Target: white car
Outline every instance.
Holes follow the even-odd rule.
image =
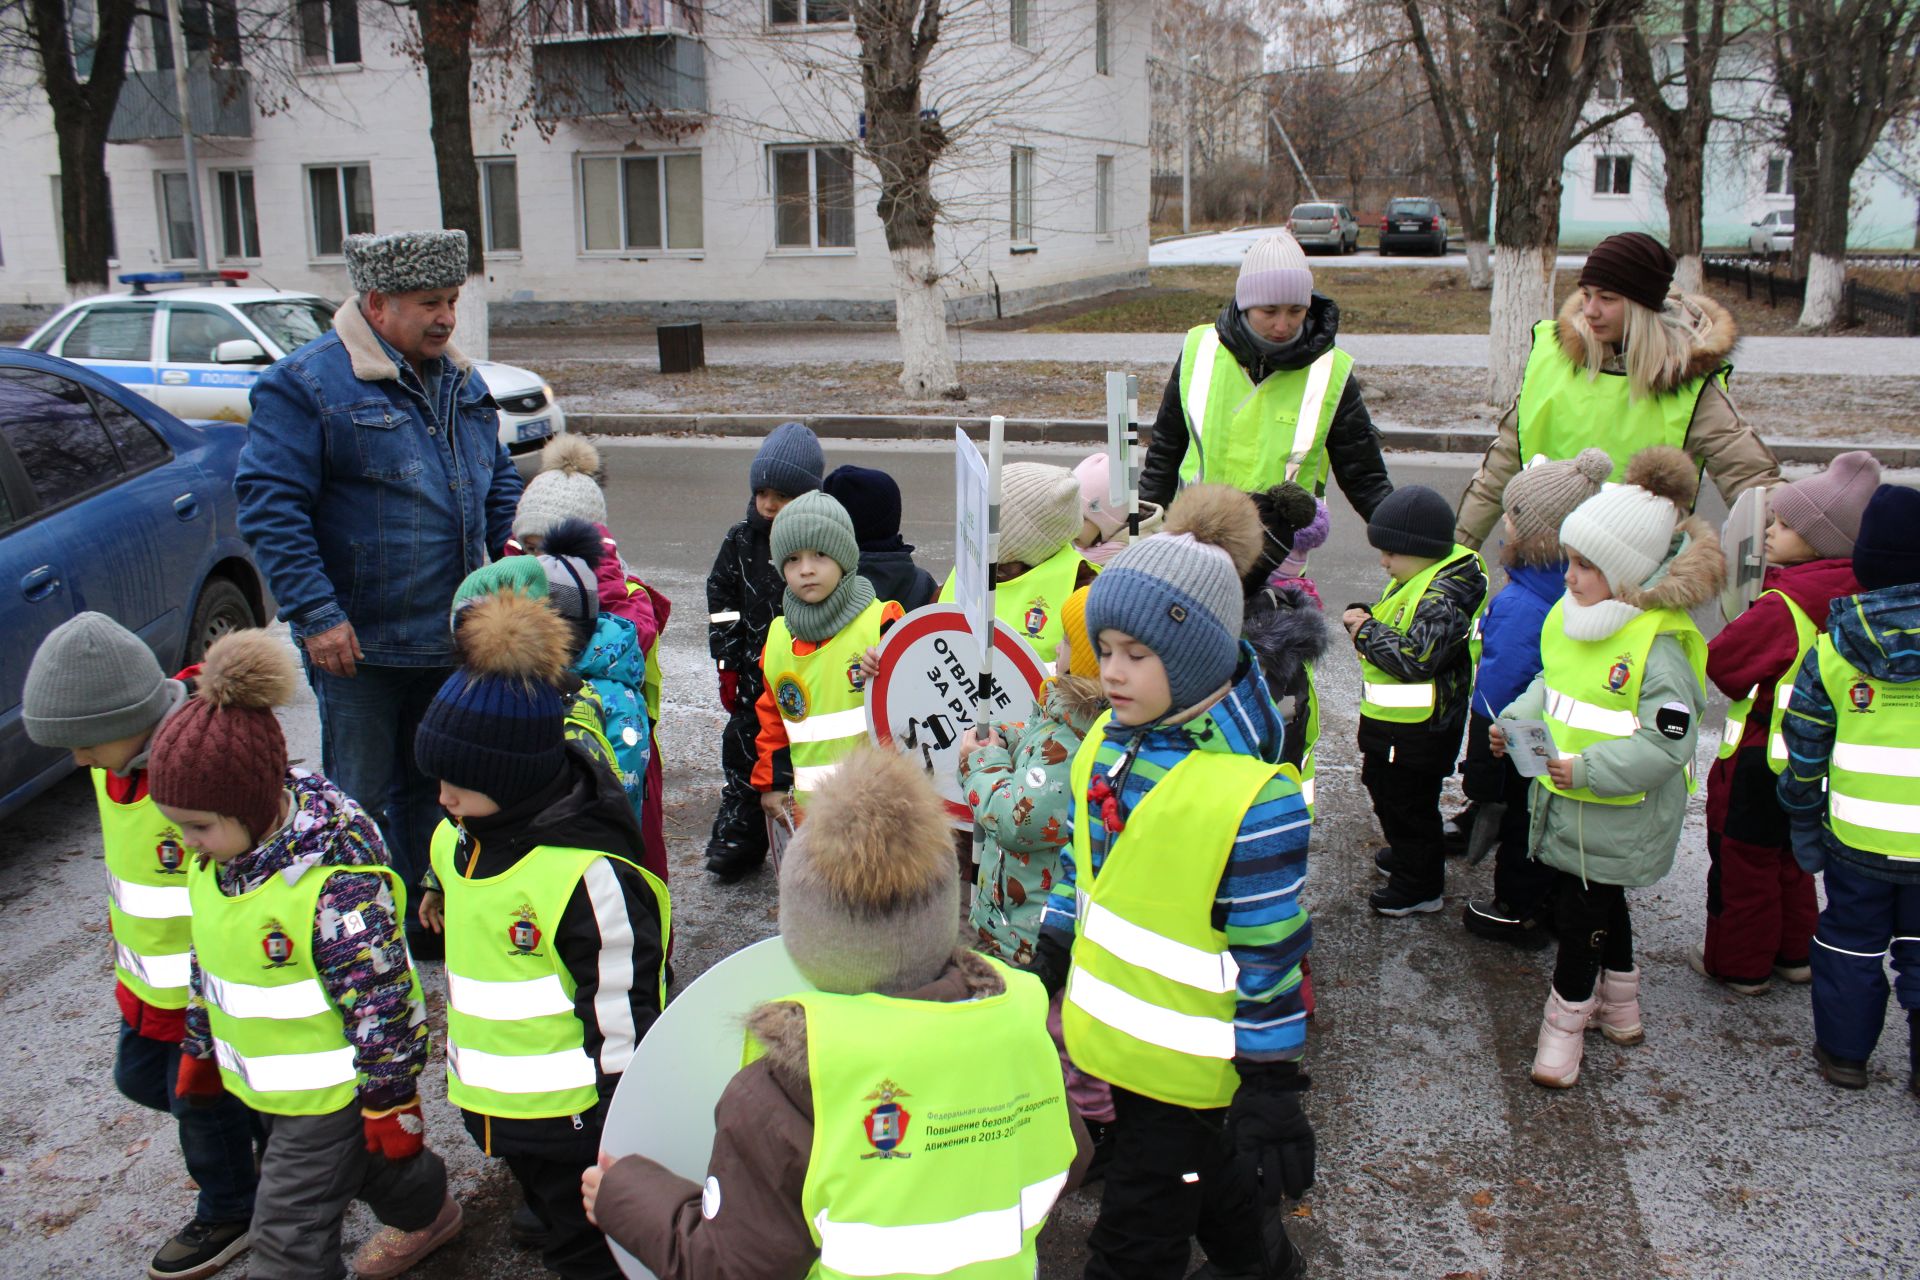
[[[1793,253],[1794,213],[1790,210],[1773,210],[1751,225],[1748,247],[1751,253],[1770,256],[1785,256]]]
[[[309,293],[243,287],[244,271],[135,273],[119,277],[133,291],[88,297],[62,310],[22,345],[71,360],[118,382],[183,419],[249,420],[249,391],[267,366],[330,329],[336,305]],[[550,386],[529,370],[489,361],[474,362],[500,407],[499,440],[513,453],[535,449],[565,430],[565,415]],[[153,291],[150,285],[217,279],[224,284]]]

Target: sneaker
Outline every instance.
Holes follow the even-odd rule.
[[[1369,905],[1376,914],[1392,917],[1403,917],[1417,913],[1437,913],[1444,909],[1444,898],[1438,894],[1428,897],[1416,892],[1409,892],[1396,888],[1391,882],[1386,886],[1369,894]]]
[[[1819,1072],[1830,1083],[1849,1090],[1862,1090],[1868,1086],[1869,1079],[1865,1061],[1844,1059],[1833,1056],[1816,1042],[1814,1049],[1814,1054]]]
[[[1748,996],[1759,996],[1767,994],[1771,988],[1771,978],[1762,978],[1755,980],[1724,978],[1711,972],[1706,965],[1703,945],[1695,944],[1688,956],[1689,967],[1699,974],[1721,984],[1733,992]]]
[[[463,1211],[449,1194],[434,1221],[425,1228],[409,1232],[385,1225],[356,1251],[351,1261],[352,1270],[360,1280],[390,1280],[416,1265],[459,1233],[463,1222]]]
[[[155,1280],[195,1280],[215,1274],[250,1244],[249,1222],[211,1223],[196,1219],[191,1221],[156,1252],[146,1273]]]
[[[756,873],[766,860],[766,850],[739,844],[709,844],[704,868],[723,884],[736,883]]]
[[[1394,854],[1391,846],[1383,846],[1375,852],[1374,865],[1377,873],[1383,876],[1390,876],[1392,872]]]
[[[1808,962],[1790,963],[1776,962],[1773,967],[1773,975],[1783,981],[1795,985],[1806,985],[1812,981],[1812,971],[1809,963]]]
[[[1476,936],[1533,950],[1545,947],[1552,941],[1551,933],[1539,920],[1498,900],[1470,900],[1462,912],[1463,927]]]
[[[510,1216],[508,1227],[510,1240],[516,1247],[531,1250],[543,1250],[549,1241],[550,1231],[548,1226],[529,1205],[521,1203]]]

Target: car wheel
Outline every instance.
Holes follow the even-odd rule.
[[[187,637],[185,664],[192,665],[202,661],[209,646],[220,637],[234,631],[253,627],[256,621],[251,605],[243,591],[228,578],[214,577],[204,582]]]

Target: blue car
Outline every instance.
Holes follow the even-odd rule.
[[[0,349],[0,819],[13,812],[72,769],[70,754],[33,745],[22,725],[22,690],[32,657],[47,634],[77,613],[90,610],[110,615],[144,638],[168,674],[199,661],[211,640],[233,629],[262,625],[270,612],[262,578],[238,530],[234,475],[246,428],[231,423],[186,423],[115,382],[69,361],[25,350]]]

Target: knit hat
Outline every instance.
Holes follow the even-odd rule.
[[[1564,559],[1559,540],[1559,527],[1571,512],[1597,493],[1611,476],[1614,462],[1604,449],[1587,448],[1571,459],[1540,461],[1521,470],[1509,480],[1503,494],[1504,512],[1514,527],[1510,547],[1515,559],[1525,563],[1549,565]]]
[[[797,422],[789,422],[776,427],[762,443],[750,467],[750,488],[754,491],[768,489],[795,498],[820,487],[825,467],[824,453],[816,436],[810,429]]]
[[[835,561],[845,576],[857,573],[859,549],[850,515],[840,502],[831,496],[816,489],[802,494],[782,508],[775,518],[769,535],[771,558],[776,569],[781,568],[789,556],[806,549],[818,551]]]
[[[414,741],[415,758],[423,774],[487,796],[505,809],[545,788],[564,767],[564,710],[557,684],[568,664],[567,625],[542,602],[522,592],[503,590],[473,602],[462,611],[456,634],[462,665],[447,678],[423,716]]]
[[[1871,590],[1920,583],[1920,491],[1910,487],[1884,484],[1875,491],[1862,516],[1852,555],[1853,573],[1864,589]]]
[[[899,485],[890,474],[880,470],[843,464],[825,477],[821,490],[841,503],[850,517],[857,543],[862,546],[890,541],[899,536],[902,511],[902,499]]]
[[[1259,554],[1262,536],[1258,512],[1246,494],[1225,485],[1198,485],[1185,490],[1171,506],[1164,531],[1128,546],[1092,583],[1087,597],[1085,630],[1092,641],[1109,628],[1133,637],[1158,656],[1167,671],[1173,711],[1193,707],[1229,681],[1237,668],[1244,607],[1241,578]]]
[[[1063,603],[1061,617],[1069,654],[1067,673],[1074,676],[1097,678],[1099,673],[1098,652],[1093,637],[1089,635],[1086,625],[1086,610],[1091,583],[1074,590]]]
[[[516,591],[544,601],[571,629],[570,659],[578,657],[590,640],[599,615],[597,571],[605,546],[597,530],[582,520],[568,518],[549,528],[539,554],[510,555],[472,572],[456,589],[453,602],[453,617],[456,630],[466,607],[501,590]]]
[[[999,561],[1038,566],[1072,541],[1081,524],[1081,485],[1074,472],[1065,468],[1046,464],[1023,462],[1003,465],[1001,491]]]
[[[257,843],[277,829],[288,763],[284,733],[273,708],[289,701],[297,684],[297,668],[290,646],[264,629],[246,629],[225,634],[209,646],[191,698],[163,722],[150,747],[147,777],[149,793],[156,803],[177,809],[202,811],[238,819]]]
[[[1435,490],[1421,485],[1398,487],[1375,508],[1367,528],[1369,543],[1379,551],[1420,557],[1437,558],[1446,556],[1454,546],[1455,515],[1452,505]]]
[[[1281,562],[1277,572],[1286,576],[1297,576],[1303,573],[1310,553],[1325,544],[1330,532],[1330,518],[1325,500],[1315,497],[1315,514],[1312,520],[1294,533],[1291,554]]]
[[[1260,239],[1249,249],[1240,267],[1235,290],[1235,305],[1243,312],[1257,306],[1310,305],[1313,291],[1312,271],[1304,252],[1291,233],[1283,230]]]
[[[459,230],[420,230],[383,234],[351,234],[344,239],[343,248],[351,288],[361,296],[373,291],[394,294],[460,287],[470,275],[467,234]]]
[[[1785,525],[1800,535],[1820,558],[1846,558],[1852,555],[1863,515],[1880,482],[1880,465],[1868,451],[1851,451],[1834,457],[1825,470],[1814,476],[1773,488],[1766,496],[1772,513]]]
[[[923,771],[895,751],[863,744],[842,760],[838,768],[810,795],[804,821],[779,862],[780,936],[799,973],[820,990],[844,994],[901,994],[925,985],[939,975],[958,944],[959,898],[952,834],[943,804]]]
[[[1608,486],[1575,509],[1562,523],[1559,539],[1566,550],[1578,552],[1605,576],[1615,594],[1647,585],[1673,553],[1677,525],[1687,515],[1697,488],[1697,468],[1684,452],[1671,446],[1654,446],[1637,452],[1629,462],[1622,483]]]
[[[544,537],[550,527],[565,519],[579,519],[597,527],[607,524],[606,499],[597,478],[601,463],[596,449],[581,436],[561,435],[553,437],[540,452],[541,469],[525,486],[512,523],[512,534],[517,540],[531,535]]]
[[[1579,284],[1618,293],[1648,309],[1658,311],[1663,307],[1677,266],[1675,256],[1654,238],[1641,232],[1626,232],[1609,236],[1591,251],[1578,279]]]
[[[1244,583],[1249,592],[1256,590],[1292,555],[1294,539],[1300,530],[1312,524],[1318,517],[1319,507],[1313,494],[1292,480],[1250,495],[1263,527],[1262,549]]]
[[[1124,502],[1117,504],[1112,501],[1110,491],[1110,462],[1105,451],[1088,455],[1072,469],[1079,486],[1082,518],[1094,524],[1103,542],[1116,536],[1126,524],[1127,511]]]
[[[163,720],[174,695],[151,648],[120,623],[98,612],[81,612],[47,634],[32,658],[22,693],[22,723],[30,740],[41,746],[72,750],[93,747],[147,733]]]

